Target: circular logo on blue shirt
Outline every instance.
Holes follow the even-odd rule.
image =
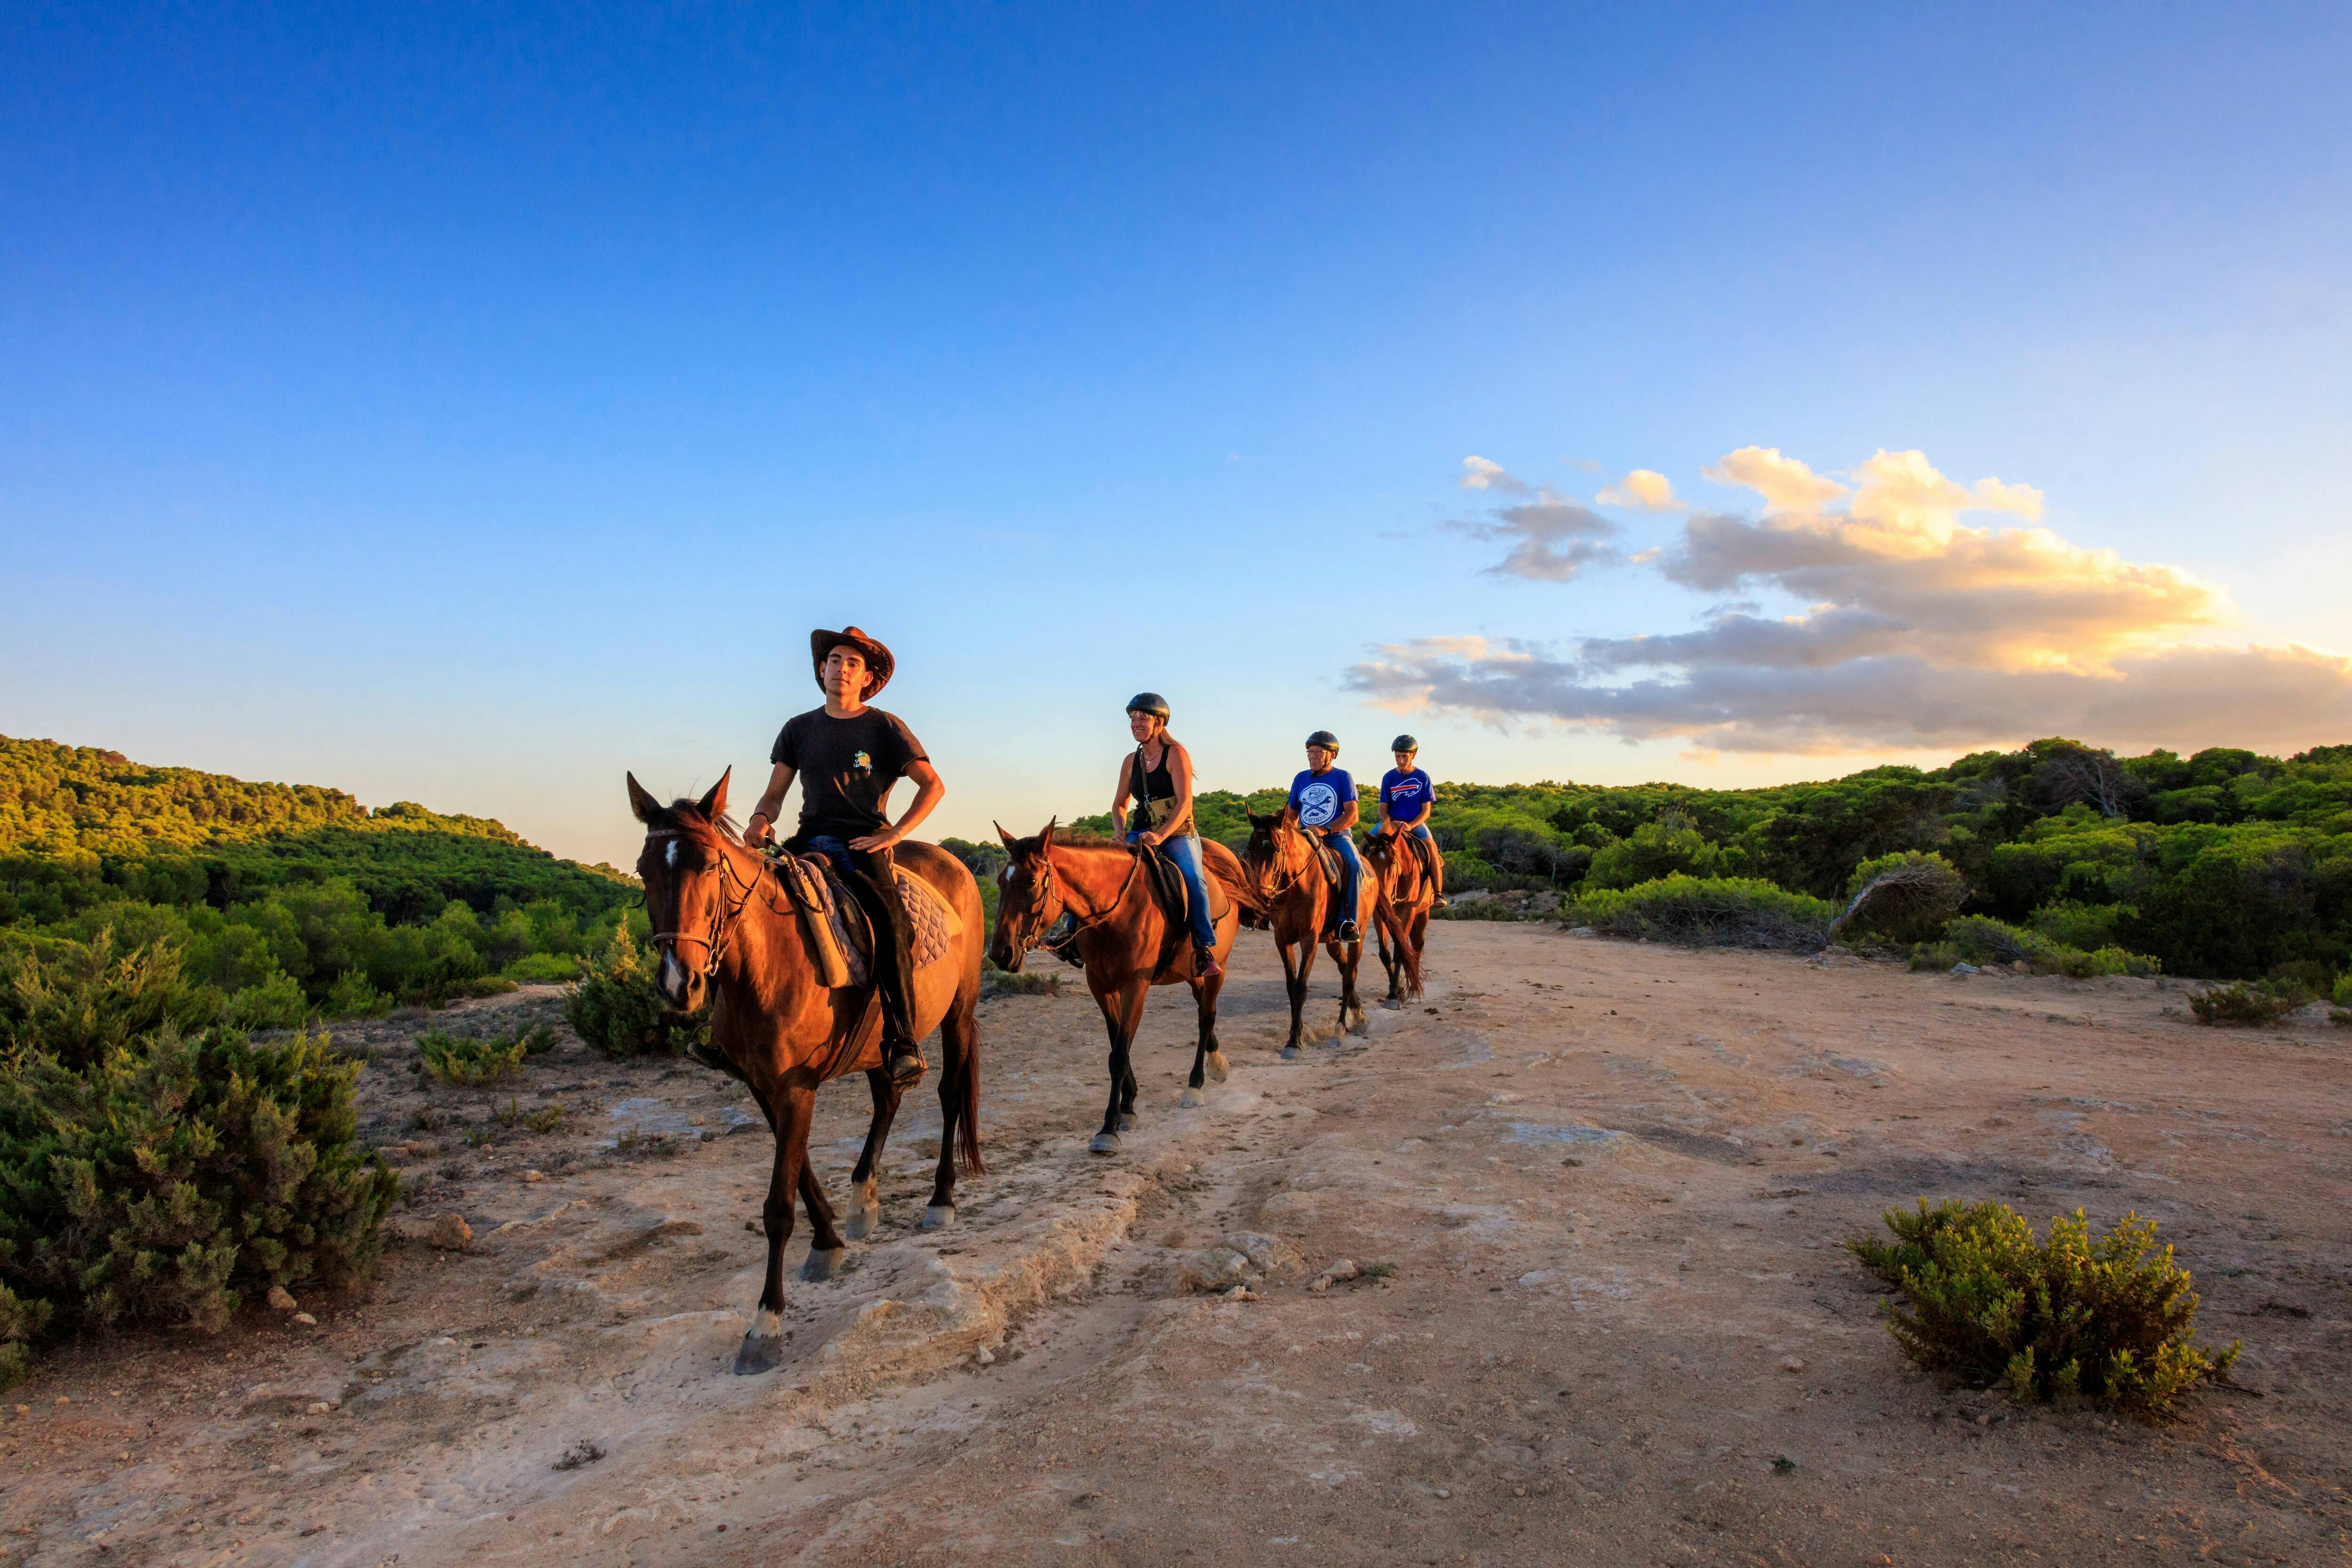
[[[1319,828],[1331,823],[1339,814],[1340,803],[1337,787],[1328,782],[1311,781],[1300,788],[1298,795],[1298,817],[1302,826]]]

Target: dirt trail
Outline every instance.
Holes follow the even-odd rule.
[[[728,1135],[748,1107],[699,1068],[612,1065],[567,1047],[533,1062],[511,1110],[566,1105],[558,1131],[486,1122],[489,1094],[420,1085],[397,1030],[381,1029],[361,1092],[370,1126],[429,1187],[404,1226],[455,1209],[476,1232],[465,1253],[396,1246],[371,1300],[314,1303],[316,1328],[258,1310],[217,1341],[139,1339],[69,1348],[0,1404],[0,1563],[357,1565],[517,1562],[909,1563],[2331,1562],[2344,1560],[2352,1301],[2345,1264],[2352,1153],[2343,1031],[2195,1028],[2175,990],[2147,982],[1954,977],[1576,939],[1547,926],[1454,924],[1433,931],[1431,997],[1334,1045],[1328,963],[1311,1013],[1327,1041],[1285,1065],[1280,973],[1261,938],[1239,951],[1222,1030],[1234,1074],[1196,1110],[1176,1107],[1191,1049],[1188,998],[1155,994],[1140,1055],[1146,1122],[1115,1162],[1084,1152],[1102,1105],[1104,1038],[1085,995],[999,997],[982,1008],[989,1174],[965,1181],[954,1229],[919,1230],[939,1116],[928,1088],[892,1142],[880,1230],[834,1281],[791,1284],[787,1363],[767,1377],[727,1374],[757,1288],[766,1131]],[[2151,1215],[2199,1277],[2206,1339],[2247,1341],[2238,1391],[2200,1393],[2161,1426],[2015,1409],[1912,1373],[1875,1321],[1874,1297],[1836,1245],[1890,1205],[1943,1194],[2004,1197],[2029,1214]],[[1188,1291],[1182,1270],[1245,1232],[1288,1245],[1306,1263],[1242,1302]],[[837,1200],[865,1123],[862,1081],[827,1089],[814,1145]],[[1307,1280],[1339,1257],[1393,1271],[1316,1291]]]

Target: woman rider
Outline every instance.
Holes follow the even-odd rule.
[[[1139,841],[1158,848],[1179,870],[1188,891],[1189,924],[1195,951],[1193,974],[1206,980],[1223,973],[1213,955],[1215,940],[1198,837],[1192,820],[1194,776],[1188,752],[1166,732],[1171,708],[1160,694],[1142,691],[1126,706],[1136,751],[1121,763],[1111,809],[1115,828],[1129,845]],[[1136,803],[1140,823],[1132,832],[1127,826],[1130,798]]]

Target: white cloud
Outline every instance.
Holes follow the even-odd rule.
[[[1627,473],[1617,484],[1602,489],[1596,497],[1596,504],[1654,512],[1687,510],[1685,504],[1675,496],[1671,481],[1664,475],[1649,469],[1635,469]]]
[[[1482,457],[1473,455],[1463,459],[1464,473],[1457,481],[1461,489],[1478,491],[1491,491],[1506,494],[1525,494],[1529,492],[1530,487],[1499,465]]]
[[[1502,722],[1542,718],[1640,740],[1679,737],[1715,752],[1813,753],[1990,744],[2061,732],[2115,746],[2242,744],[2288,750],[2352,735],[2352,660],[2303,647],[2221,647],[2183,643],[2182,635],[2231,618],[2226,594],[2184,571],[2074,545],[2041,526],[2042,492],[1990,478],[1967,487],[1938,473],[1920,452],[1879,452],[1853,470],[1852,489],[1770,448],[1745,447],[1706,470],[1764,497],[1763,515],[1694,514],[1655,565],[1665,579],[1710,595],[1777,593],[1805,607],[1776,617],[1750,597],[1713,605],[1692,630],[1580,641],[1565,653],[1517,640],[1427,639],[1386,646],[1348,672],[1349,684],[1389,707],[1452,710]],[[1651,551],[1626,560],[1611,542],[1612,526],[1587,510],[1549,492],[1460,531],[1514,542],[1492,573],[1565,582],[1591,563],[1650,564]],[[2009,514],[2023,524],[1983,529],[1960,521],[1965,513]]]
[[[1810,510],[1847,494],[1844,485],[1814,474],[1803,462],[1783,457],[1779,449],[1749,446],[1735,451],[1702,470],[1704,476],[1716,481],[1751,489],[1765,496],[1769,510]]]

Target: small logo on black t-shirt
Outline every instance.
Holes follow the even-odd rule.
[[[853,767],[856,772],[862,773],[870,773],[873,769],[869,753],[861,750],[854,755]]]

